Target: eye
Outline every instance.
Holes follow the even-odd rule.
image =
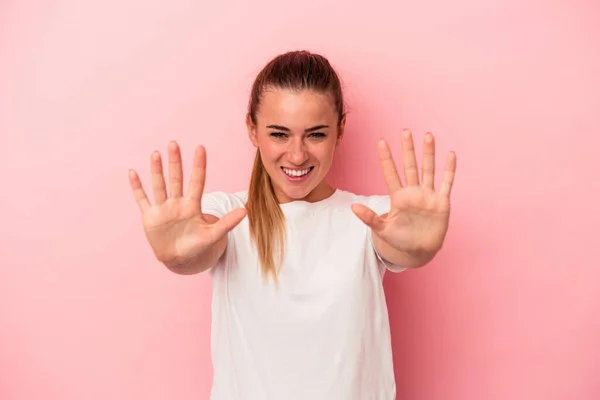
[[[282,132],[273,132],[269,135],[277,139],[282,139],[287,138],[287,134],[286,134]]]
[[[316,139],[322,139],[326,137],[327,136],[323,133],[320,132],[310,133],[310,137]]]

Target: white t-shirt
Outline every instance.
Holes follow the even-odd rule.
[[[389,210],[389,196],[361,196],[338,189],[332,196],[319,202],[297,201],[281,204],[287,227],[284,262],[278,275],[278,286],[263,279],[256,251],[251,242],[247,217],[229,233],[227,249],[218,264],[209,271],[213,286],[211,348],[214,373],[211,400],[394,400],[396,394],[388,314],[382,281],[385,270],[402,271],[402,267],[385,264],[374,250],[369,228],[355,216],[350,207],[351,203],[363,203],[381,215]],[[220,217],[246,203],[247,191],[230,194],[218,192],[203,195],[203,213]]]

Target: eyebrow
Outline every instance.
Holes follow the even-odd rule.
[[[326,128],[330,127],[327,125],[317,125],[310,128],[303,130],[307,133],[311,132],[325,128]],[[283,131],[290,132],[290,129],[284,126],[276,125],[268,125],[267,128],[275,129]]]

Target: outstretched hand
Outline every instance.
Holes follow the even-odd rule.
[[[166,185],[160,153],[155,151],[151,157],[151,166],[152,186],[155,202],[151,204],[136,172],[132,170],[128,173],[132,191],[141,212],[144,231],[157,259],[168,266],[179,267],[208,264],[214,261],[215,255],[222,251],[225,235],[245,217],[246,212],[243,208],[234,210],[219,219],[213,216],[203,214],[201,203],[204,190],[206,171],[206,151],[202,145],[196,148],[188,193],[184,195],[183,186],[183,172],[180,148],[176,142],[171,142],[169,146],[169,187]]]
[[[434,138],[431,133],[427,133],[424,139],[422,169],[420,179],[411,131],[405,130],[402,135],[402,156],[406,185],[402,184],[387,142],[381,140],[378,146],[380,161],[384,177],[390,196],[390,211],[386,214],[379,216],[371,209],[361,204],[354,204],[352,208],[355,214],[372,229],[373,234],[390,247],[400,252],[410,255],[433,255],[441,248],[448,229],[450,209],[450,196],[456,169],[456,156],[453,151],[448,155],[441,186],[438,192],[434,189],[435,166],[435,149]]]

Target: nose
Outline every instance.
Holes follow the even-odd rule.
[[[305,163],[308,159],[308,153],[302,140],[296,141],[290,144],[290,148],[288,150],[288,159],[292,164],[296,166],[300,166]]]

